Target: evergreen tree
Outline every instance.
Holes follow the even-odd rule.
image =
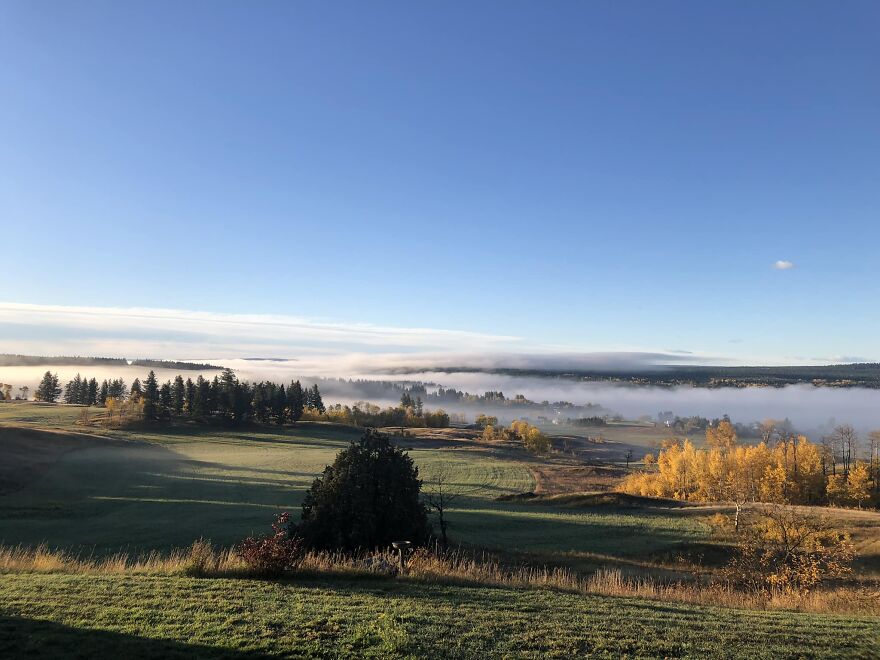
[[[215,376],[210,383],[209,391],[207,401],[207,415],[222,415],[221,410],[222,405],[221,400],[221,389],[219,377]]]
[[[78,385],[77,397],[77,403],[81,405],[88,405],[88,394],[89,382],[87,378],[81,378]]]
[[[77,404],[81,403],[82,391],[82,379],[79,373],[77,373],[74,379],[68,382],[64,391],[64,403],[69,404]]]
[[[247,385],[239,382],[233,370],[227,368],[223,370],[219,379],[215,378],[217,383],[218,405],[218,414],[226,419],[235,427],[247,418],[252,406],[252,394]]]
[[[196,392],[196,387],[191,378],[187,378],[185,385],[185,395],[184,410],[188,416],[193,416],[193,412],[194,400]]]
[[[284,423],[286,417],[287,397],[283,384],[275,389],[273,404],[273,413],[276,423],[280,425]]]
[[[159,389],[155,373],[151,369],[144,384],[142,396],[143,402],[143,412],[145,420],[150,421],[157,419],[159,411]],[[134,390],[134,383],[131,389]]]
[[[135,378],[131,386],[130,391],[130,398],[134,400],[140,399],[143,395],[143,389],[141,384],[138,378]]]
[[[92,378],[88,381],[87,392],[87,398],[86,405],[92,406],[97,404],[98,392],[98,384],[96,378]]]
[[[259,422],[264,423],[268,423],[271,403],[269,397],[268,386],[264,383],[259,383],[254,386],[253,395],[253,400],[252,404],[254,415]]]
[[[160,386],[159,393],[158,416],[162,419],[169,419],[173,408],[172,384],[168,381]]]
[[[108,397],[120,400],[125,399],[127,392],[124,380],[120,378],[110,381],[108,388]],[[133,388],[136,384],[139,392],[140,384],[136,378]]]
[[[57,374],[52,374],[50,371],[46,371],[36,391],[35,396],[35,400],[51,403],[55,403],[61,393]]]
[[[103,380],[99,391],[97,397],[97,403],[101,406],[105,406],[106,402],[110,395],[110,386],[107,380]]]
[[[177,375],[174,380],[173,384],[171,387],[172,409],[174,416],[181,416],[184,411],[185,400],[186,396],[185,384],[181,375]]]
[[[302,416],[305,406],[305,398],[303,389],[299,380],[291,383],[287,392],[287,400],[288,413],[292,422],[297,422]]]
[[[209,406],[211,397],[210,392],[210,383],[200,375],[197,378],[193,395],[193,400],[190,413],[192,417],[199,418],[203,418],[212,412]]]
[[[302,519],[297,531],[311,547],[318,549],[352,551],[386,548],[394,541],[408,540],[418,545],[428,541],[430,531],[425,508],[419,498],[421,483],[418,477],[418,470],[409,456],[391,443],[386,437],[369,430],[360,440],[338,454],[333,464],[326,467],[322,475],[315,480],[302,505]]]
[[[322,414],[325,412],[325,407],[323,403],[321,395],[317,384],[314,384],[311,389],[310,394],[310,407],[313,408]]]

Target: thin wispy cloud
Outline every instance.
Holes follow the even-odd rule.
[[[342,375],[391,373],[408,369],[499,368],[574,370],[610,370],[707,361],[706,357],[686,351],[590,350],[536,344],[518,336],[421,327],[410,328],[324,321],[284,315],[234,314],[182,310],[106,307],[81,307],[0,302],[0,352],[46,355],[81,355],[138,358],[184,359],[245,366],[244,358],[277,358],[296,361],[295,368],[303,372]]]
[[[0,338],[7,350],[25,351],[41,345],[40,354],[59,351],[71,346],[79,347],[76,353],[121,354],[128,356],[165,357],[195,357],[200,355],[261,356],[294,357],[303,353],[443,351],[448,350],[508,350],[524,343],[521,337],[449,329],[393,327],[359,323],[331,322],[284,315],[250,314],[230,314],[198,311],[140,308],[85,307],[0,303]]]
[[[790,261],[786,260],[778,260],[774,263],[773,268],[777,270],[788,270],[794,268],[794,263]]]

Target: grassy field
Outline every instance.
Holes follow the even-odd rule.
[[[771,658],[830,657],[874,658],[880,653],[878,618],[744,610],[614,596],[536,587],[519,588],[512,582],[486,584],[308,574],[280,582],[228,577],[194,578],[176,574],[73,574],[62,570],[53,573],[11,572],[0,575],[0,657],[299,657],[726,657]],[[185,547],[201,536],[227,547],[249,534],[266,532],[274,513],[287,509],[295,514],[313,477],[361,431],[335,425],[304,423],[292,428],[223,429],[182,425],[123,430],[77,425],[81,408],[16,404],[0,406],[0,544],[34,546],[41,543],[95,557]],[[682,566],[670,557],[711,544],[706,518],[719,507],[677,506],[598,495],[552,495],[554,489],[538,489],[572,468],[572,458],[533,458],[507,445],[491,445],[436,432],[402,440],[427,483],[443,468],[459,496],[449,514],[452,542],[495,552],[510,559],[587,571],[604,565],[637,574],[676,575]],[[839,512],[857,534],[863,570],[878,568],[878,513]],[[578,485],[569,473],[561,482],[567,488]]]
[[[40,434],[40,444],[65,447],[56,457],[15,473],[29,475],[10,492],[0,496],[0,542],[7,544],[37,544],[101,553],[183,547],[199,536],[227,546],[253,532],[265,532],[273,514],[286,509],[296,513],[312,478],[360,431],[322,424],[302,424],[296,428],[231,430],[182,427],[133,431],[98,430],[99,438],[92,435],[96,430],[73,425],[81,409],[30,405],[0,406],[0,420],[42,428],[66,429],[67,433]],[[563,508],[516,501],[498,501],[497,497],[532,491],[535,485],[527,462],[508,453],[462,443],[448,445],[407,440],[412,455],[427,482],[442,464],[451,474],[453,487],[461,494],[450,514],[452,541],[580,567],[662,552],[683,542],[706,537],[707,530],[697,517],[666,510],[603,507]],[[36,444],[34,432],[8,427],[0,430],[0,451],[22,463],[27,461],[27,448]]]
[[[132,575],[128,576],[34,575],[5,575],[0,582],[0,657],[111,657],[144,658],[210,657],[236,658],[287,657],[528,657],[835,658],[876,658],[880,652],[880,630],[876,619],[735,610],[612,597],[574,595],[552,591],[442,585],[383,579],[331,579],[278,582]]]

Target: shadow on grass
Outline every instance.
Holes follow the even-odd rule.
[[[124,633],[72,627],[54,622],[10,616],[0,616],[0,658],[106,658],[147,659],[204,658],[253,660],[271,657],[263,652],[234,650],[175,641],[146,638]]]

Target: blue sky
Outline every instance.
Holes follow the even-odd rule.
[[[0,4],[0,215],[3,271],[0,302],[43,306],[44,317],[60,306],[90,308],[158,308],[221,315],[281,316],[321,323],[449,330],[489,338],[467,349],[495,350],[497,336],[518,338],[506,351],[684,351],[745,361],[801,361],[880,357],[880,261],[876,257],[880,228],[880,4],[873,2],[351,2],[56,2],[4,0]],[[61,339],[104,336],[99,313],[91,330],[33,318],[14,305],[0,311],[0,345],[51,353]],[[457,339],[425,343],[425,350],[455,350]]]

